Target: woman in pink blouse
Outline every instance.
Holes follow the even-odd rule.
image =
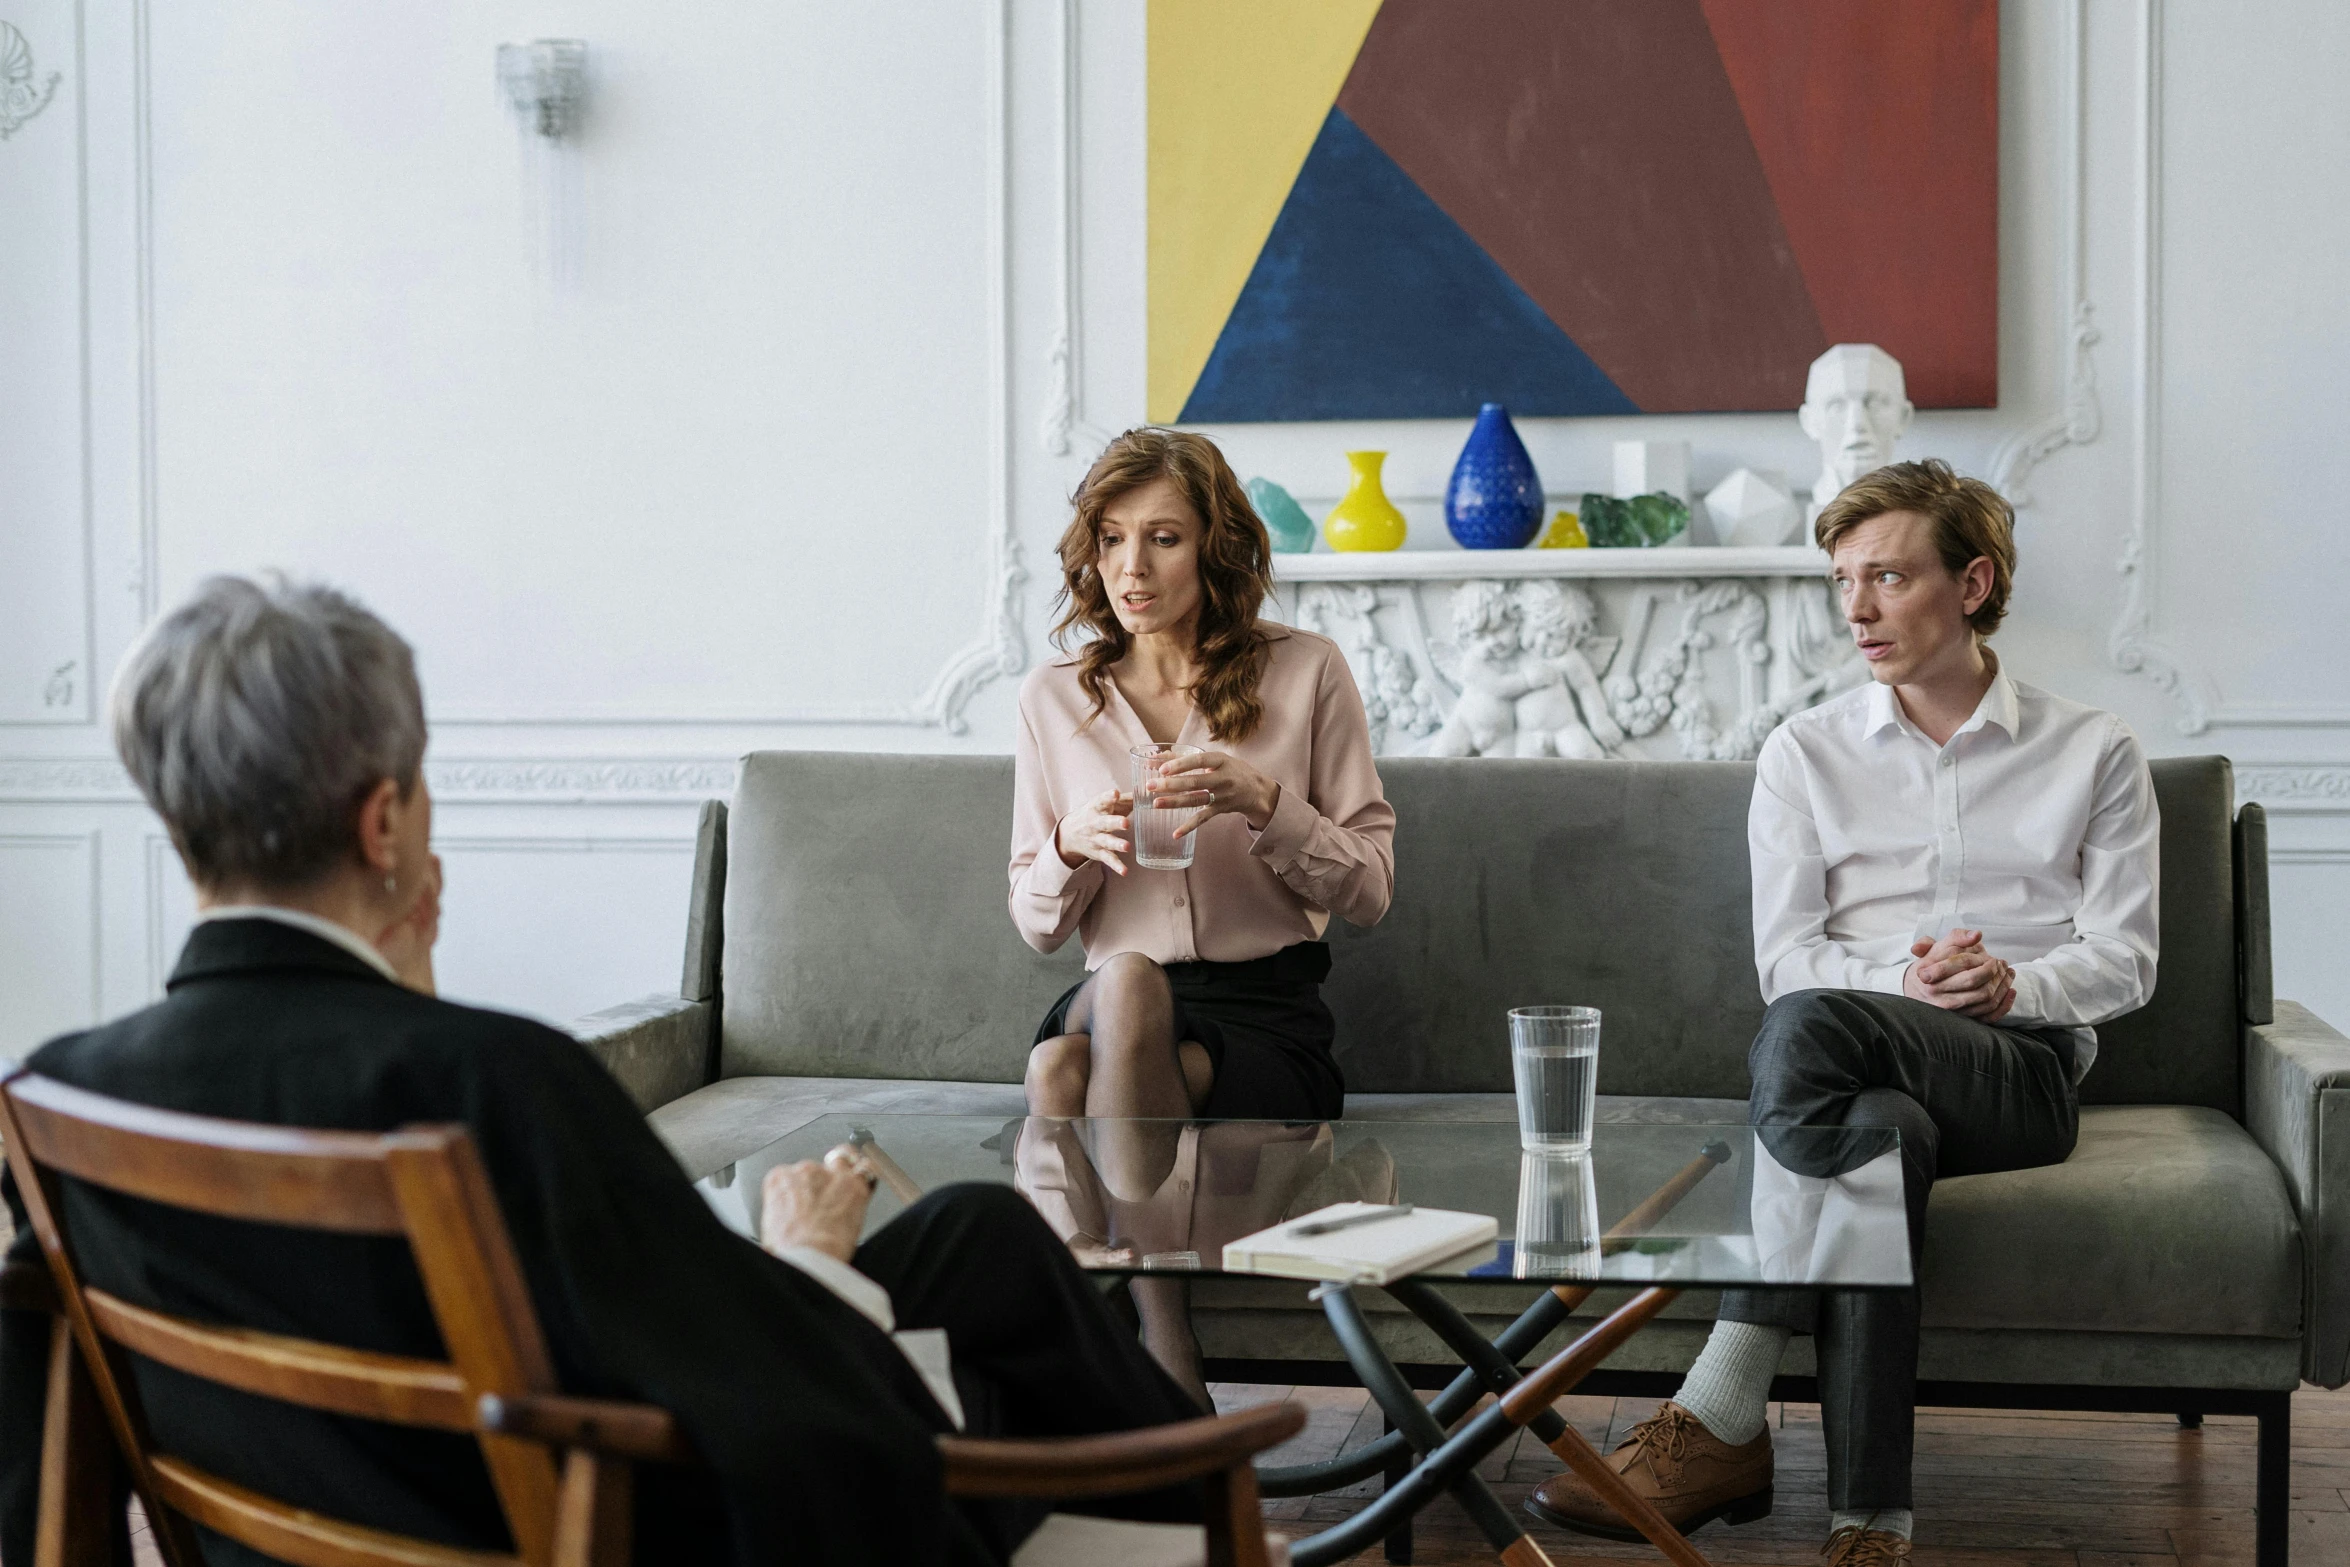
[[[1381,919],[1392,896],[1394,819],[1373,762],[1365,711],[1341,651],[1327,638],[1257,618],[1271,585],[1269,536],[1220,451],[1198,434],[1143,428],[1114,439],[1083,480],[1060,549],[1065,607],[1055,635],[1082,634],[1076,651],[1032,672],[1020,689],[1009,909],[1024,939],[1046,953],[1078,933],[1090,975],[1058,1000],[1038,1029],[1025,1081],[1035,1116],[1326,1121],[1342,1115],[1344,1084],[1332,1055],[1333,1019],[1319,992],[1331,960],[1322,936],[1332,913],[1363,926]],[[1093,1151],[1111,1197],[1141,1198],[1167,1178],[1177,1155],[1173,1138],[1127,1137]],[[1196,851],[1187,870],[1142,869],[1128,857],[1134,809],[1183,810]],[[1138,803],[1130,792],[1130,748],[1157,740],[1203,747]],[[1165,1364],[1185,1358],[1181,1346],[1154,1332],[1144,1290],[1145,1336]]]

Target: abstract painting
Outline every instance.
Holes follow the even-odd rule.
[[[1876,342],[1904,364],[1910,398],[1922,408],[1997,405],[1997,2],[1988,0],[1151,0],[1149,15],[1149,416],[1163,422],[1466,417],[1490,399],[1526,416],[1794,409],[1809,362],[1833,342]]]

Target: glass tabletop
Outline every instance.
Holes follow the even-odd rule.
[[[847,1114],[817,1117],[698,1185],[729,1226],[756,1237],[767,1170],[857,1144],[883,1179],[866,1221],[868,1236],[928,1190],[954,1182],[990,1182],[1020,1190],[1090,1271],[1240,1276],[1225,1268],[1225,1244],[1342,1202],[1405,1204],[1491,1216],[1499,1227],[1496,1239],[1415,1268],[1411,1276],[1443,1283],[1577,1282],[1632,1285],[1905,1287],[1912,1283],[1897,1136],[1890,1131],[1801,1127],[1759,1135],[1750,1126],[1600,1122],[1587,1155],[1523,1153],[1514,1122],[1349,1119],[1328,1123],[1072,1120],[949,1115]]]

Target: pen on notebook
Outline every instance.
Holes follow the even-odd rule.
[[[1324,1234],[1382,1220],[1410,1215],[1414,1210],[1411,1204],[1399,1204],[1370,1210],[1333,1219],[1308,1222],[1294,1225],[1289,1232],[1293,1236],[1310,1236]]]

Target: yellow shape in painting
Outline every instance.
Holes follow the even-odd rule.
[[[1150,0],[1148,19],[1148,417],[1163,424],[1179,417],[1371,25],[1381,0]]]

